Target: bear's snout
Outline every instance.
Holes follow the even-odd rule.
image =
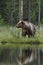
[[[16,25],[17,28],[20,28],[18,27],[20,26]]]

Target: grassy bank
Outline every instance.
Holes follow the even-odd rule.
[[[17,29],[16,27],[10,27],[12,26],[8,27],[3,26],[1,27],[0,25],[0,42],[3,42],[1,43],[5,42],[9,43],[7,42],[11,43],[18,42],[18,43],[25,42],[38,42],[42,43],[43,41],[43,30],[39,31],[37,29],[35,37],[34,38],[32,37],[28,38],[26,35],[25,39],[23,36],[22,38],[21,32],[22,34],[21,29]]]

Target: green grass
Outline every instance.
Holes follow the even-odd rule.
[[[25,39],[24,37],[22,37],[21,33],[22,33],[21,29],[17,29],[16,27],[6,27],[2,26],[2,28],[0,25],[0,42],[3,42],[1,43],[6,42],[12,43],[15,42],[13,43],[18,42],[18,43],[25,42],[23,43],[28,42],[41,42],[39,43],[43,42],[43,29],[42,31],[38,31],[37,29],[35,37],[30,37],[29,39],[26,35]]]
[[[0,65],[19,65],[16,63],[12,63],[14,64],[10,63],[0,63]]]

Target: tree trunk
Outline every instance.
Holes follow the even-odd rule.
[[[40,31],[40,0],[38,0],[38,4],[39,10],[38,21],[38,27]]]
[[[22,21],[23,19],[23,0],[19,0],[19,21]]]
[[[14,20],[13,16],[14,10],[14,0],[10,1],[12,2],[11,5],[11,9],[10,20],[10,21],[13,26]]]
[[[27,0],[27,4],[28,12],[28,21],[31,22],[31,1],[29,0]]]

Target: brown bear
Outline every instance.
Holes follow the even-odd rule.
[[[19,21],[16,26],[18,28],[22,28],[22,34],[25,38],[26,35],[28,35],[28,37],[33,36],[34,38],[36,30],[35,25],[30,22],[24,21]]]

